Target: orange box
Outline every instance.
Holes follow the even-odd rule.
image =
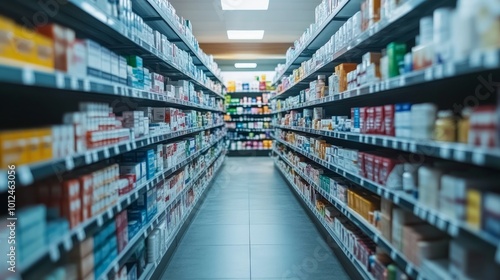
[[[38,27],[37,31],[47,37],[50,38],[53,44],[54,56],[55,59],[54,64],[55,69],[66,72],[68,71],[72,55],[72,51],[70,46],[72,46],[75,40],[75,35],[74,31],[68,28],[61,26],[57,24],[51,23]]]
[[[339,92],[342,92],[347,90],[347,73],[348,73],[356,69],[357,65],[358,64],[352,63],[344,63],[335,67],[335,72],[339,78]]]

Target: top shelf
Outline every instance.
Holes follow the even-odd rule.
[[[59,6],[58,12],[51,16],[50,20],[57,23],[74,30],[79,38],[91,39],[106,47],[120,55],[137,55],[142,57],[144,61],[144,65],[149,68],[156,69],[158,72],[176,80],[181,79],[188,80],[194,83],[196,90],[206,90],[211,94],[223,98],[222,94],[213,90],[206,85],[202,78],[196,76],[196,75],[184,70],[173,62],[164,54],[159,50],[137,37],[132,35],[131,30],[121,21],[113,17],[108,15],[92,4],[83,0],[67,0],[64,5]],[[27,14],[32,14],[41,9],[36,1],[26,0],[12,1],[12,3],[1,8],[3,12],[9,14],[15,19]],[[28,28],[32,19],[28,17]],[[211,73],[206,73],[207,77]]]
[[[305,74],[302,78],[280,93],[270,99],[280,99],[295,95],[301,90],[308,88],[310,82],[315,80],[320,74],[330,75],[334,72],[334,68],[338,65],[345,62],[357,62],[361,61],[361,57],[369,50],[379,50],[383,49],[391,42],[403,38],[411,39],[418,28],[420,18],[422,15],[434,10],[438,7],[444,6],[454,1],[448,0],[439,1],[417,0],[409,0],[402,4],[393,12],[389,18],[382,19],[350,41],[347,45],[339,49],[327,60],[323,61],[311,73]],[[335,33],[329,33],[330,37]]]
[[[159,31],[168,37],[169,41],[175,43],[180,48],[188,52],[193,58],[193,63],[206,72],[207,76],[211,77],[223,84],[222,78],[218,74],[213,72],[210,66],[201,56],[199,53],[199,46],[195,46],[189,42],[189,39],[177,29],[177,24],[173,22],[161,8],[155,0],[132,0],[133,6],[133,10],[140,16],[153,28]]]
[[[344,23],[347,19],[351,17],[360,10],[362,0],[343,0],[336,8],[326,20],[322,23],[302,46],[298,51],[297,49],[292,59],[287,62],[283,71],[276,76],[272,85],[276,85],[284,75],[288,75],[303,62],[312,57],[315,51],[322,47],[331,37]]]

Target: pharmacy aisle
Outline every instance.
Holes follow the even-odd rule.
[[[161,279],[245,279],[313,279],[317,280],[336,279],[351,279],[314,224],[277,169],[273,168],[273,159],[254,157],[249,158],[233,157],[228,158],[214,185],[209,191],[206,199],[200,207],[196,216],[177,248]]]
[[[2,92],[0,131],[0,195],[6,202],[0,214],[0,279],[108,280],[131,279],[150,279],[160,261],[177,243],[177,238],[218,173],[225,159],[224,97],[219,68],[212,58],[199,49],[188,25],[181,33],[176,30],[187,23],[180,20],[172,6],[163,0],[160,9],[157,2],[135,1],[87,1],[79,0],[38,2],[29,0],[11,1],[0,9],[0,53],[0,85]],[[153,27],[146,19],[151,11],[161,11],[160,26]]]

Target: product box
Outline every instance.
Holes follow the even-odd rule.
[[[414,225],[424,223],[411,213],[402,209],[394,208],[392,214],[392,243],[395,247],[395,248],[403,253],[404,245],[408,245],[405,242],[403,232],[404,226],[409,225]]]
[[[143,68],[143,60],[142,58],[138,56],[130,55],[131,56],[127,56],[127,63],[128,65],[133,67],[134,68]]]
[[[75,39],[71,48],[72,48],[71,56],[69,61],[68,74],[75,75],[73,76],[83,77],[87,76],[87,70],[88,66],[87,64],[88,60],[87,57],[88,53],[87,52],[85,40]]]
[[[105,79],[106,80],[111,81],[111,52],[110,50],[106,48],[101,46],[101,78]]]
[[[400,63],[404,61],[404,57],[406,53],[406,44],[402,43],[391,42],[387,47],[388,64],[389,76],[390,78],[395,77],[400,75],[400,69],[399,67]]]
[[[86,39],[85,41],[87,53],[87,75],[90,76],[101,78],[101,46],[97,43],[93,41]]]
[[[120,65],[119,56],[115,53],[111,51],[110,53],[111,65],[111,81],[117,83],[119,82],[120,71],[119,67]]]
[[[72,53],[73,52],[72,47],[75,40],[75,32],[68,28],[58,25],[59,24],[49,23],[51,24],[40,25],[36,30],[38,33],[50,38],[53,44],[53,48],[55,61],[54,65],[55,69],[65,72],[67,72],[70,68]],[[37,57],[35,54],[35,58]]]
[[[127,76],[128,78],[127,71],[128,67],[126,58],[122,56],[118,56],[118,76],[119,80],[118,80],[120,84],[127,85]]]
[[[361,132],[360,119],[360,108],[351,108],[351,113],[352,125],[351,132],[356,133],[357,133]]]
[[[141,164],[139,163],[120,163],[120,175],[126,175],[131,174],[136,176],[138,182],[146,174],[142,174]]]

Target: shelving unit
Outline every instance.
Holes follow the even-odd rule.
[[[287,61],[284,67],[284,70],[277,74],[273,81],[273,85],[278,84],[283,76],[286,75],[291,74],[293,69],[309,58],[314,54],[314,50],[318,49],[326,43],[330,38],[332,33],[339,29],[346,20],[359,10],[360,5],[362,1],[360,0],[341,0],[336,8],[324,22],[318,26],[315,30],[303,44],[300,48],[295,50],[295,55]]]
[[[316,153],[322,149],[311,145],[325,142],[325,147],[354,151],[356,155],[369,153],[379,158],[401,159],[401,168],[404,164],[430,167],[435,163],[453,167],[443,173],[458,177],[458,173],[469,169],[494,176],[500,168],[500,145],[496,142],[488,148],[469,139],[453,142],[438,141],[435,135],[419,140],[420,135],[401,136],[396,132],[369,130],[363,130],[375,117],[359,117],[364,123],[357,127],[357,114],[364,109],[391,106],[397,114],[398,104],[434,103],[436,110],[451,110],[455,121],[459,125],[458,115],[464,107],[471,106],[473,110],[483,105],[496,106],[496,86],[492,81],[500,72],[500,51],[496,48],[485,48],[473,47],[459,58],[449,56],[444,63],[437,63],[431,58],[431,65],[417,70],[408,70],[393,77],[384,79],[378,76],[372,81],[365,82],[366,68],[364,55],[369,52],[382,52],[381,57],[388,56],[386,49],[391,42],[405,43],[405,54],[414,51],[411,47],[420,44],[417,38],[421,17],[433,16],[435,9],[446,7],[455,7],[458,1],[450,0],[435,1],[407,0],[383,15],[379,21],[372,23],[363,31],[346,40],[346,29],[337,37],[336,31],[343,25],[331,21],[346,19],[360,10],[360,1],[340,1],[339,6],[317,30],[295,52],[277,74],[273,83],[283,88],[271,97],[275,145],[301,156],[305,163],[319,168],[329,175],[345,179],[353,189],[362,188],[368,194],[390,203],[420,221],[422,225],[429,226],[449,238],[448,245],[467,250],[465,244],[472,243],[485,253],[483,257],[489,268],[500,265],[500,249],[498,236],[484,226],[484,219],[473,227],[468,220],[456,218],[450,214],[448,206],[429,206],[423,202],[421,186],[415,185],[415,189],[403,191],[402,187],[394,188],[394,182],[380,183],[379,179],[367,179],[361,159],[353,160],[352,166],[342,162],[342,156],[330,154],[328,160],[320,158]],[[277,166],[295,190],[328,231],[330,227],[303,194],[287,171],[299,176],[358,229],[386,253],[397,267],[412,279],[435,279],[434,272],[438,271],[452,277],[465,277],[464,271],[453,272],[446,267],[439,270],[412,263],[410,256],[396,249],[393,241],[383,236],[380,230],[347,205],[323,190],[318,182],[312,180],[275,148],[273,152]],[[338,87],[340,77],[335,67],[345,63],[354,64],[354,70],[345,70],[346,74],[352,71],[346,80],[346,89],[318,94],[316,87],[316,95],[306,91],[319,75],[333,76],[334,85]],[[378,119],[385,128],[391,126],[397,128],[395,118],[386,115]],[[456,266],[455,256],[448,252],[441,260]],[[373,279],[370,269],[358,271],[362,279]],[[487,215],[485,203],[482,199],[477,207],[481,215]],[[492,186],[486,191],[478,191],[483,200],[487,194],[499,191]],[[406,168],[394,174],[393,180],[403,179],[403,172],[407,173]],[[442,202],[445,190],[441,189],[435,193]],[[469,199],[467,195],[462,206],[469,211]],[[314,54],[324,45],[330,52]],[[412,116],[410,123],[418,122],[423,116]],[[360,261],[350,257],[345,253],[356,268]],[[305,150],[284,139],[290,139],[312,152]],[[330,38],[335,38],[332,45],[325,46]],[[300,64],[311,58],[312,64]],[[468,186],[464,192],[478,189]],[[480,89],[485,95],[478,98]],[[499,127],[491,128],[498,134]],[[415,56],[409,56],[414,65]],[[458,200],[459,194],[452,194]],[[293,73],[294,77],[284,78]],[[380,208],[373,213],[380,213]],[[455,270],[465,269],[461,266]]]
[[[415,265],[405,259],[404,254],[395,249],[393,245],[383,237],[381,235],[380,231],[370,224],[361,216],[336,198],[327,193],[313,180],[308,176],[303,173],[284,156],[276,150],[273,150],[276,155],[295,171],[294,172],[300,176],[312,186],[314,190],[321,194],[321,196],[327,200],[355,225],[359,228],[381,248],[390,253],[391,258],[396,262],[399,267],[404,268],[406,273],[411,277],[415,279],[418,278],[419,272]],[[293,184],[293,180],[288,180],[297,190],[297,187]]]
[[[265,112],[270,105],[267,99],[264,95],[268,95],[270,92],[232,92],[226,94],[226,110],[225,121],[228,132],[228,137],[229,155],[246,156],[267,156],[271,146],[266,144],[272,143],[270,137],[271,113],[235,113],[235,110],[248,110],[249,107],[252,112],[256,107]],[[254,136],[253,134],[260,135],[259,137]],[[262,147],[254,147],[258,145],[262,145]],[[238,102],[233,101],[238,98]],[[265,138],[260,137],[265,134]]]
[[[345,255],[352,263],[362,277],[363,279],[367,279],[372,280],[374,279],[363,264],[355,257],[353,253],[349,251],[345,245],[340,241],[338,236],[331,227],[325,221],[325,217],[320,214],[315,207],[304,195],[299,189],[294,182],[294,179],[289,176],[286,172],[279,164],[279,160],[275,157],[274,162],[276,166],[282,175],[286,180],[291,189],[300,197],[302,203],[306,205],[308,211],[314,215],[317,220],[323,227],[340,248]]]
[[[85,212],[73,204],[68,218],[61,209],[71,202],[59,201],[62,207],[44,206],[59,216],[51,218],[68,224],[56,237],[46,237],[45,225],[52,221],[41,215],[43,226],[36,234],[38,245],[21,259],[18,244],[17,277],[24,279],[51,278],[50,273],[66,271],[68,265],[74,265],[79,273],[90,253],[93,265],[87,273],[74,278],[115,279],[128,264],[135,250],[156,232],[163,223],[168,230],[157,260],[148,262],[147,269],[137,279],[152,279],[161,263],[170,257],[168,253],[173,251],[224,161],[226,152],[224,142],[226,132],[223,121],[223,82],[217,64],[200,49],[195,39],[182,30],[183,26],[168,15],[158,1],[130,1],[130,10],[120,7],[138,17],[125,19],[101,9],[97,1],[70,0],[55,3],[58,12],[50,13],[49,22],[73,30],[77,38],[93,42],[100,48],[105,48],[117,57],[136,56],[143,58],[143,67],[167,78],[163,85],[181,80],[189,83],[189,91],[197,95],[177,97],[175,93],[164,88],[156,93],[153,88],[136,86],[118,79],[91,76],[88,69],[78,73],[42,69],[31,61],[19,59],[18,63],[0,66],[0,84],[4,89],[5,100],[2,110],[13,116],[9,123],[2,122],[0,130],[39,128],[55,129],[55,125],[69,112],[82,113],[75,118],[83,118],[82,102],[88,107],[105,105],[111,111],[94,117],[110,118],[118,128],[129,131],[125,141],[119,137],[104,140],[97,148],[79,148],[79,152],[72,152],[62,156],[53,156],[48,160],[28,160],[16,166],[15,191],[11,187],[13,182],[8,180],[7,166],[0,167],[0,193],[5,196],[14,192],[18,198],[13,217],[23,219],[21,212],[33,203],[44,205],[57,200],[52,195],[66,187],[67,180],[86,176],[115,164],[132,163],[123,158],[142,151],[154,151],[155,173],[149,174],[151,157],[138,165],[144,174],[140,179],[136,173],[128,177],[130,190],[124,191],[118,184],[106,183],[106,191],[92,185],[90,202],[97,198],[104,198],[100,205],[91,205],[86,218],[79,212]],[[145,219],[134,236],[121,240],[118,219],[123,216],[132,221],[128,214],[153,193],[157,202],[156,191],[161,189],[162,201],[155,214]],[[126,127],[124,112],[139,112],[138,108],[166,108],[182,116],[177,127],[166,119],[153,121],[153,114],[141,116],[141,127],[144,118],[149,119],[144,129],[136,131],[135,118]],[[140,16],[142,22],[166,37],[173,48],[178,48],[176,56],[150,44],[126,20],[137,20]],[[2,6],[2,17],[32,20],[31,16],[41,11],[42,4],[28,0],[21,0]],[[188,143],[188,149],[177,152],[172,165],[155,169],[163,157],[157,158],[161,153],[157,145],[178,143],[182,145]],[[106,246],[98,245],[97,236],[109,225],[113,225],[113,232],[106,237]],[[63,190],[66,200],[78,202],[83,206],[83,185],[78,187],[78,197],[72,197]],[[162,192],[172,178],[182,178],[172,193]],[[16,231],[20,238],[28,236],[26,229],[19,223]],[[88,247],[90,238],[96,242],[81,258],[73,257]],[[94,129],[89,121],[89,131],[102,131],[98,121]],[[46,184],[51,187],[46,197],[40,197]],[[24,197],[31,192],[32,203],[26,204]],[[108,5],[127,5],[124,0]],[[181,49],[186,52],[186,59],[180,59]],[[189,114],[191,122],[184,122],[184,116]],[[179,214],[178,220],[172,223],[172,217]],[[126,241],[120,250],[118,241]],[[76,145],[75,139],[68,146]],[[25,112],[16,112],[21,107]],[[138,171],[132,168],[129,173]],[[79,219],[72,220],[78,214]]]

